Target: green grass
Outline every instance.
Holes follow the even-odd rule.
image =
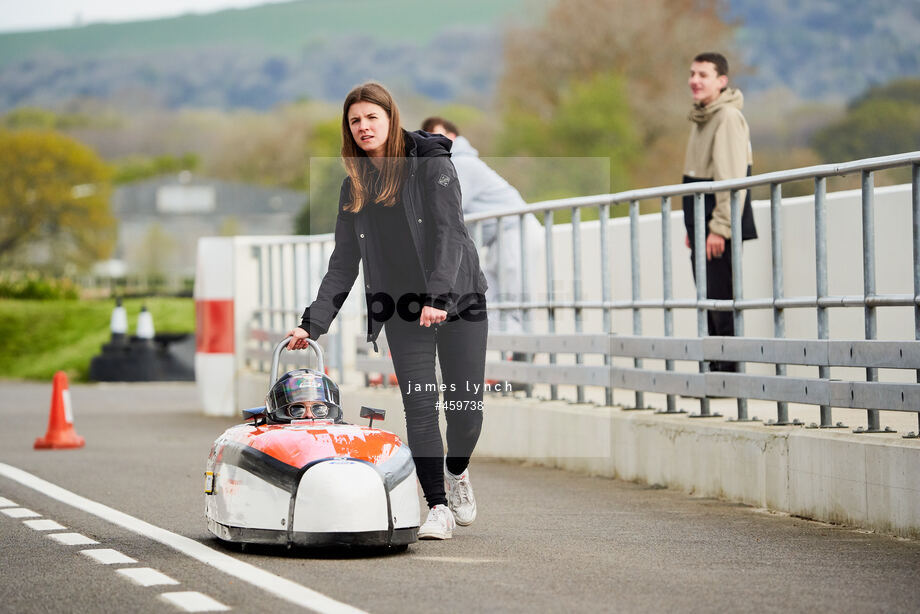
[[[50,380],[57,370],[64,370],[72,381],[86,381],[91,359],[110,338],[109,325],[114,300],[63,300],[49,301],[0,299],[0,378]],[[128,299],[123,302],[128,316],[129,334],[133,334],[141,307],[144,303],[153,316],[156,332],[194,332],[195,322],[194,301],[189,298],[150,298],[146,299]]]

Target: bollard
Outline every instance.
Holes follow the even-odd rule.
[[[126,311],[122,304],[122,299],[119,297],[116,301],[116,306],[113,310],[110,320],[110,328],[111,336],[110,345],[113,347],[122,346],[126,343],[127,325],[127,316]]]
[[[136,335],[137,339],[145,341],[152,344],[155,336],[155,332],[152,315],[144,304],[138,317]]]
[[[127,316],[119,298],[110,320],[111,340],[102,346],[101,353],[93,357],[89,370],[89,380],[94,381],[187,381],[193,379],[194,375],[192,368],[171,352],[168,344],[180,341],[189,335],[167,333],[156,336],[152,316],[145,305],[138,316],[136,334],[128,339],[127,332]]]
[[[237,416],[236,400],[237,382],[236,339],[234,277],[234,239],[225,237],[207,237],[199,240],[194,293],[196,313],[196,339],[195,376],[202,406],[206,415]],[[258,291],[263,299],[264,289],[260,283]],[[268,318],[258,321],[264,326],[268,326]],[[260,319],[268,315],[261,312]],[[262,306],[268,302],[258,302]]]

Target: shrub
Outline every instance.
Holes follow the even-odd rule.
[[[32,273],[28,274],[6,274],[0,277],[0,298],[36,300],[72,300],[77,299],[79,295],[77,287],[68,279],[48,277],[40,274]]]

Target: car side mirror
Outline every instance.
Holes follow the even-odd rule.
[[[384,420],[386,411],[382,409],[377,409],[365,406],[362,406],[360,410],[360,418],[369,418],[369,427],[372,427],[374,419]]]
[[[261,424],[266,423],[266,406],[256,407],[242,410],[242,415],[245,420],[252,419],[254,427],[260,425],[259,419],[262,418]]]

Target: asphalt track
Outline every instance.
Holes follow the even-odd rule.
[[[370,612],[415,612],[752,611],[916,612],[920,567],[920,543],[816,523],[710,499],[695,498],[668,490],[505,462],[476,459],[471,470],[481,512],[474,526],[458,529],[452,541],[416,543],[404,554],[288,552],[262,548],[244,552],[224,547],[207,532],[203,515],[203,468],[211,441],[235,420],[201,417],[192,384],[80,385],[71,389],[77,430],[88,441],[85,449],[66,451],[34,451],[31,444],[46,429],[50,385],[0,381],[0,462],[199,544],[228,558],[325,596],[332,612],[336,603]],[[0,612],[182,612],[161,594],[197,592],[237,612],[300,612],[305,610],[248,578],[239,577],[0,475],[0,496],[99,543],[92,545],[62,545],[47,536],[65,530],[33,530],[21,520],[0,512]],[[151,567],[177,584],[140,586],[116,571]],[[138,562],[100,565],[81,550],[112,548]]]

